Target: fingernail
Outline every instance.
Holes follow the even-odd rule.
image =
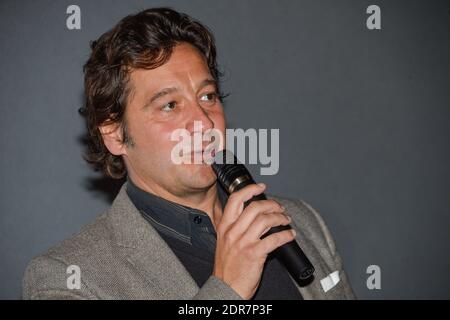
[[[287,218],[290,223],[292,220],[292,218],[290,216],[286,215]]]
[[[281,205],[280,206],[281,210],[284,211],[285,211],[285,207]]]
[[[293,229],[291,229],[291,232],[295,238],[296,235],[296,231]]]
[[[265,185],[264,183],[258,183],[258,187],[259,185],[262,189],[263,187],[264,189]]]

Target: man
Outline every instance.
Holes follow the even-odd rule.
[[[92,53],[84,68],[86,104],[82,111],[86,118],[91,141],[87,160],[113,178],[127,178],[111,207],[79,233],[34,259],[25,271],[23,296],[27,299],[350,299],[353,295],[331,236],[320,216],[304,202],[272,197],[268,200],[252,202],[245,210],[243,203],[266,189],[264,185],[249,185],[228,197],[219,186],[211,166],[206,163],[174,163],[172,152],[177,142],[170,137],[175,130],[184,129],[193,135],[197,129],[204,133],[211,129],[223,133],[226,127],[213,36],[205,27],[188,16],[167,8],[155,8],[127,17],[92,44]],[[269,254],[289,241],[297,241],[315,266],[315,278],[311,283],[300,284],[293,280],[281,264]],[[260,239],[272,226],[291,224],[295,232],[285,230]],[[69,283],[68,266],[78,267],[79,282]],[[205,145],[184,156],[206,155]],[[194,122],[201,122],[201,127],[194,126]]]

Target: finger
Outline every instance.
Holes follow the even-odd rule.
[[[246,232],[249,227],[253,224],[257,216],[262,213],[284,213],[284,208],[280,204],[273,200],[259,200],[252,202],[244,209],[242,213],[234,223],[232,227],[234,232],[238,234],[242,234]]]
[[[239,216],[242,212],[244,208],[244,202],[248,201],[254,196],[262,193],[265,189],[265,184],[251,184],[237,191],[232,193],[229,197],[222,216],[221,223],[222,227],[227,227],[235,221]]]
[[[253,223],[251,224],[242,237],[242,241],[249,241],[254,242],[259,240],[263,234],[269,230],[273,227],[283,225],[288,225],[290,222],[290,218],[282,213],[262,213],[256,217]]]
[[[295,229],[286,230],[274,233],[259,241],[255,247],[255,250],[258,255],[267,255],[279,247],[285,244],[294,240],[295,238]]]

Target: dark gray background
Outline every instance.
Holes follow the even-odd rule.
[[[280,128],[280,170],[278,175],[259,177],[269,185],[269,193],[304,199],[322,214],[333,234],[358,298],[450,298],[449,180],[450,81],[450,4],[442,1],[124,1],[0,1],[0,42],[1,80],[0,91],[0,191],[0,298],[19,299],[24,268],[32,257],[74,233],[109,205],[118,184],[103,180],[87,166],[81,158],[84,124],[77,111],[82,101],[82,66],[89,54],[88,43],[109,29],[123,16],[153,6],[168,5],[192,15],[211,28],[217,40],[220,64],[225,72],[224,90],[231,93],[225,106],[230,126],[240,128]],[[381,6],[382,30],[369,31],[366,27],[366,9],[371,3]],[[81,30],[70,31],[66,27],[66,7],[77,3],[81,8]],[[368,290],[366,268],[372,264],[380,265],[382,274],[382,290]]]

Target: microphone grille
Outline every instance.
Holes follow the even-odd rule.
[[[214,161],[215,164],[235,164],[237,159],[231,150],[225,149],[219,151],[215,154]]]
[[[225,149],[216,153],[212,167],[217,176],[218,180],[226,190],[229,190],[230,185],[234,182],[236,178],[243,176],[250,176],[249,172],[241,162],[237,158],[231,151]]]

